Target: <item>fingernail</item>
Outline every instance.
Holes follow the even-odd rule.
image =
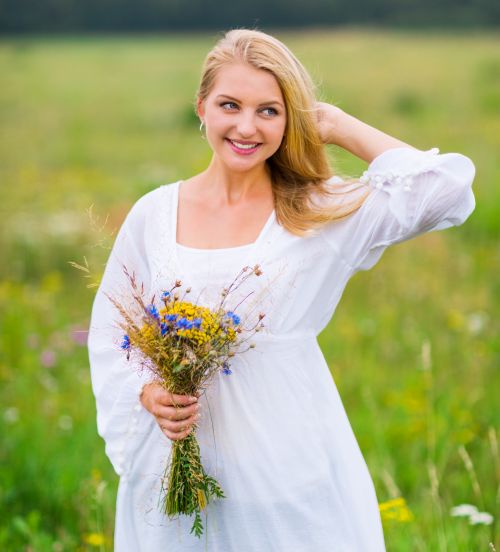
[[[192,403],[197,402],[197,398],[195,397],[190,397],[190,402]]]

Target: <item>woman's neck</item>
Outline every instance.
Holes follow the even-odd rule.
[[[260,165],[249,171],[231,171],[224,165],[213,158],[207,169],[195,177],[197,184],[202,184],[203,192],[222,204],[228,205],[242,202],[259,197],[266,198],[272,194],[272,184],[271,172],[267,164]]]

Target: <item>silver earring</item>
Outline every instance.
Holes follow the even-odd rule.
[[[202,119],[199,129],[200,129],[201,137],[204,139],[206,139],[206,135],[203,132],[204,121]]]

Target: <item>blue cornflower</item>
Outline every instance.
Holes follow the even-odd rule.
[[[168,328],[167,324],[166,324],[162,322],[160,325],[161,333],[162,336],[166,335]]]
[[[164,291],[162,294],[161,299],[164,300],[166,299],[170,296],[170,292],[168,291]]]
[[[128,335],[124,335],[123,338],[123,340],[121,344],[121,348],[125,350],[129,350],[131,346],[130,339]]]
[[[186,328],[187,326],[188,321],[187,320],[185,317],[182,317],[177,320],[176,325],[177,328]]]
[[[169,315],[165,315],[164,318],[166,321],[170,321],[171,322],[176,320],[178,316],[177,314],[167,314]]]
[[[198,329],[201,327],[202,322],[202,318],[195,318],[193,321],[194,326]]]
[[[229,375],[233,372],[230,369],[229,364],[226,362],[224,362],[223,365],[223,370],[222,370],[225,375]]]
[[[240,323],[240,317],[233,312],[232,311],[228,311],[225,316],[231,318],[234,324],[236,325]]]
[[[152,304],[147,307],[147,311],[151,316],[157,320],[159,320],[159,314],[157,308]]]

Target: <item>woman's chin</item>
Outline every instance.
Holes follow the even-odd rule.
[[[226,157],[219,157],[220,163],[228,170],[234,172],[240,173],[244,173],[258,169],[263,169],[266,160],[258,159],[260,160],[240,159],[229,159]]]

